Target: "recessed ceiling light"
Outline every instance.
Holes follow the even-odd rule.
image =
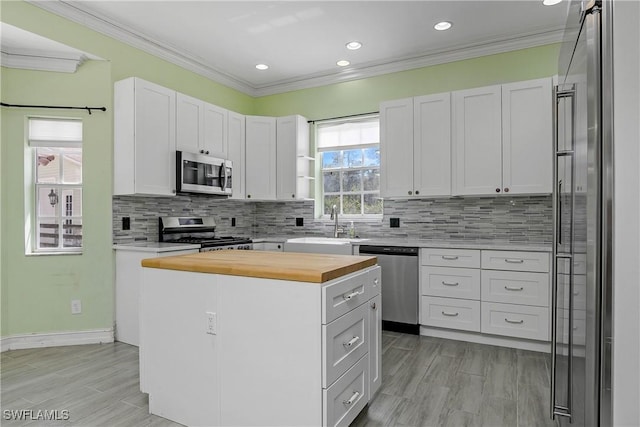
[[[563,0],[543,0],[543,5],[548,6],[556,5],[557,4],[561,2]]]
[[[452,23],[447,21],[443,21],[434,25],[434,28],[439,31],[442,31],[450,29],[452,27]]]
[[[346,60],[340,60],[339,62],[338,60],[336,64],[341,67],[347,66],[350,65],[350,62]]]
[[[270,67],[268,65],[264,64],[257,64],[255,67],[256,69],[261,70],[266,70]]]
[[[346,48],[350,50],[356,50],[362,47],[362,43],[361,43],[357,41],[352,41],[346,44]]]

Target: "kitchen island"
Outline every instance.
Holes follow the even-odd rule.
[[[381,338],[380,271],[375,257],[247,251],[215,251],[174,257],[144,259],[140,299],[140,384],[142,392],[149,393],[149,412],[186,425],[297,425],[348,425],[366,405],[381,384]]]

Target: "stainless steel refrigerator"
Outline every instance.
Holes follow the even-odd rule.
[[[568,19],[559,60],[559,80],[555,92],[555,114],[556,118],[555,159],[553,280],[551,417],[563,425],[592,426],[611,425],[611,362],[612,222],[612,74],[611,41],[612,1],[574,1],[568,7]]]

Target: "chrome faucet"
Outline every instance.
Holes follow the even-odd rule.
[[[334,220],[334,238],[338,238],[338,214],[337,205],[334,204],[332,207],[330,217],[331,220]]]

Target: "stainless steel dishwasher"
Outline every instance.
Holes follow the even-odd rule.
[[[375,255],[378,259],[378,263],[381,267],[382,283],[382,329],[415,334],[419,334],[418,313],[419,284],[418,273],[419,269],[418,254],[418,247],[375,246],[371,245],[361,245],[358,252],[362,255]]]

